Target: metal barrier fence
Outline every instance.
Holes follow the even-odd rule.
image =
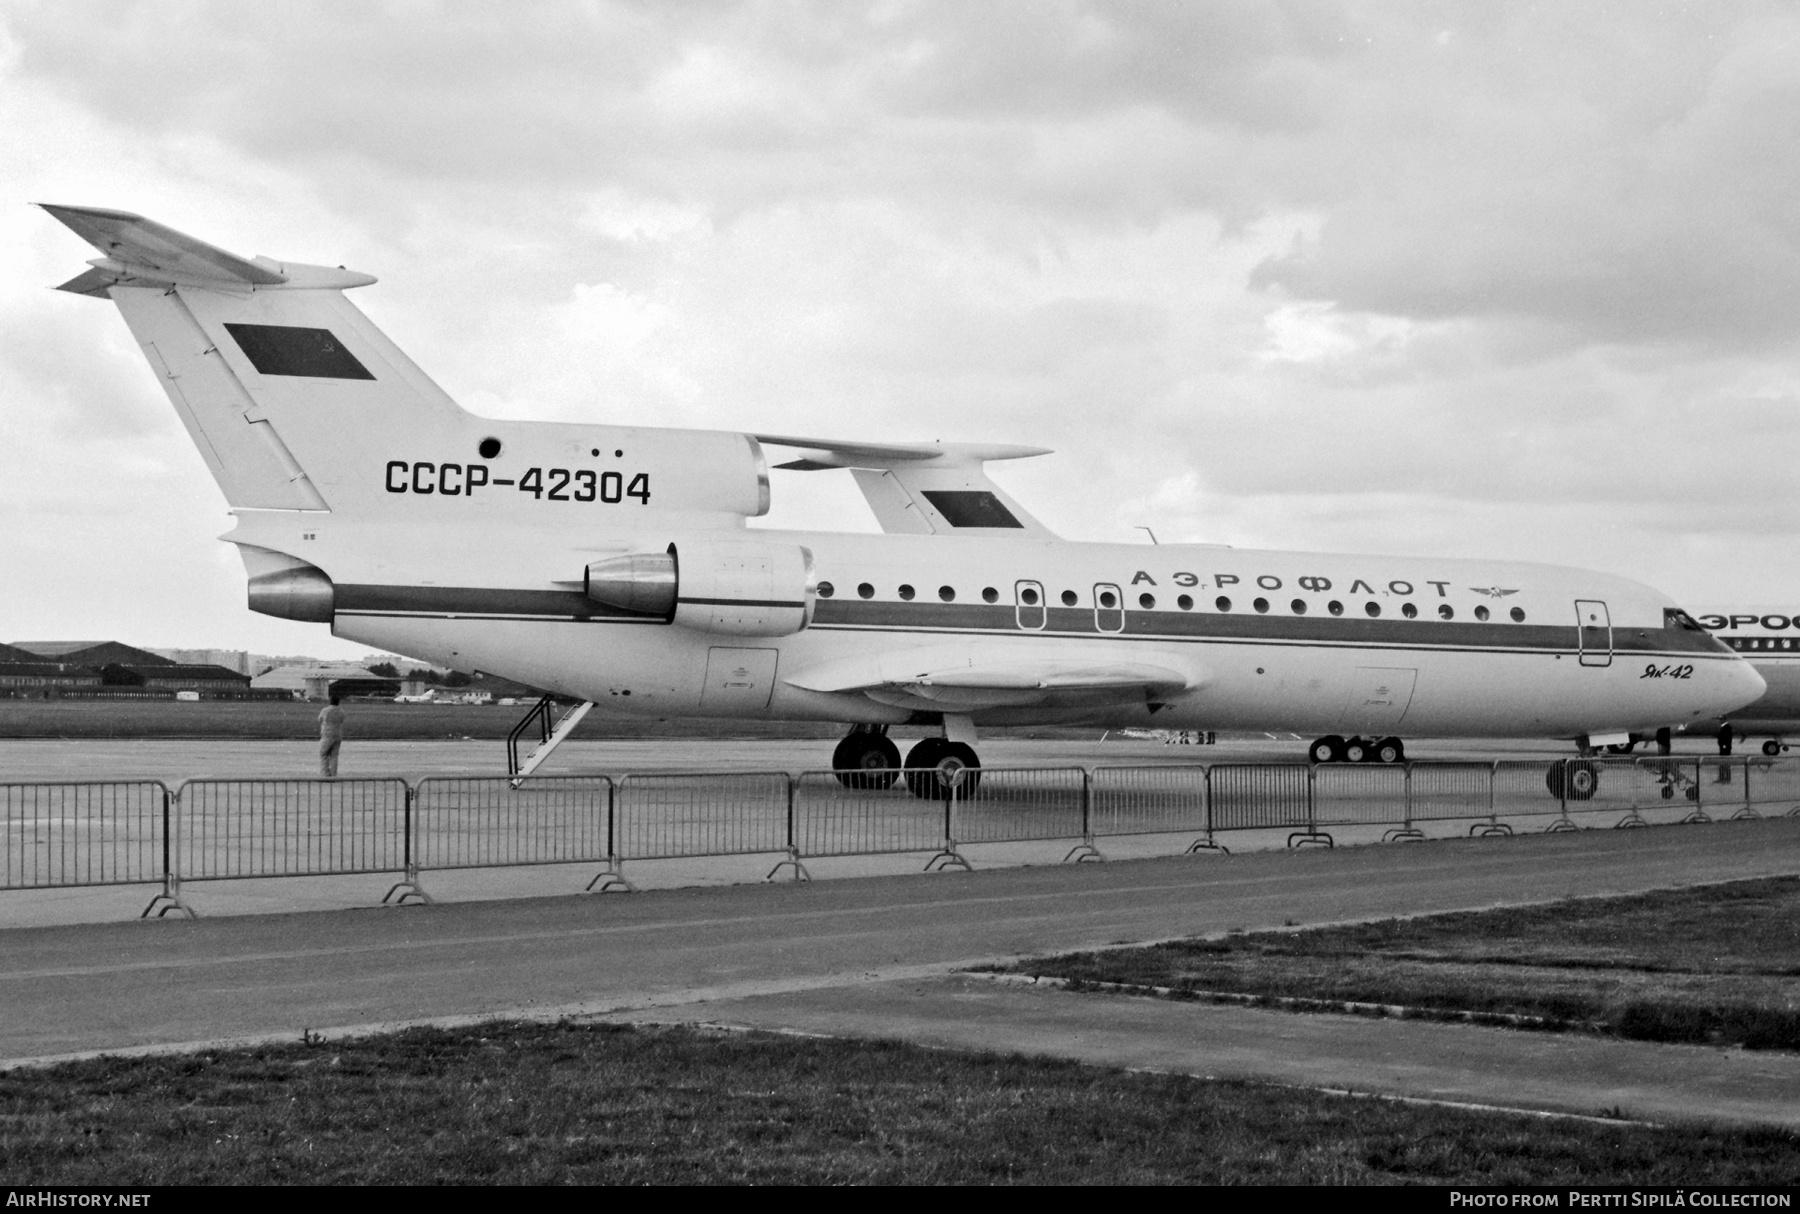
[[[311,876],[404,871],[410,834],[410,789],[404,780],[295,779],[291,780],[196,780],[185,782],[174,796],[172,875],[184,881],[261,877]]]
[[[168,870],[168,788],[158,780],[116,782],[44,783],[0,785],[0,821],[5,829],[0,849],[0,889],[15,889],[150,883],[160,881]]]
[[[1225,764],[969,770],[953,781],[922,773],[757,772],[607,776],[429,777],[410,787],[404,780],[190,780],[173,791],[159,781],[0,784],[0,890],[161,882],[163,890],[145,911],[191,910],[180,897],[182,881],[385,873],[403,874],[388,896],[429,901],[418,881],[422,871],[563,864],[604,865],[588,888],[632,888],[620,871],[624,861],[771,854],[803,880],[807,858],[932,852],[926,868],[968,864],[962,846],[1076,839],[1068,859],[1100,859],[1097,839],[1185,833],[1189,850],[1223,849],[1216,836],[1235,831],[1288,831],[1288,846],[1334,843],[1333,831],[1386,826],[1386,840],[1424,838],[1420,823],[1468,820],[1470,834],[1508,833],[1527,820],[1548,818],[1547,831],[1800,814],[1800,763],[1773,759],[1652,756],[1384,765]]]
[[[1212,834],[1208,773],[1206,766],[1183,766],[1159,767],[1096,767],[1091,773],[1090,836],[1116,836],[1170,833]]]
[[[612,834],[613,783],[607,776],[533,777],[523,780],[504,777],[430,777],[421,780],[413,794],[413,825],[409,858],[413,869],[451,869],[607,862],[615,851]]]
[[[772,853],[791,850],[790,776],[779,772],[629,775],[619,781],[615,803],[618,858],[638,860]]]
[[[835,772],[812,771],[800,774],[794,782],[794,844],[798,854],[811,858],[943,850],[945,841],[953,837],[948,803],[914,797],[902,778],[884,784],[885,773],[874,777],[859,776],[846,785]]]

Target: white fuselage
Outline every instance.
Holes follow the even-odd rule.
[[[815,560],[820,598],[810,626],[787,637],[734,637],[608,612],[581,597],[577,570],[595,553],[662,548],[669,534],[596,536],[579,548],[542,533],[472,534],[454,526],[393,537],[373,552],[361,527],[323,524],[304,546],[278,545],[330,571],[339,591],[335,634],[460,669],[486,671],[632,713],[899,723],[933,712],[961,712],[986,725],[1065,721],[1419,736],[1576,736],[1648,730],[1714,716],[1760,695],[1760,682],[1744,662],[1705,635],[1667,622],[1675,604],[1646,586],[1595,572],[1532,564],[988,538],[735,531],[737,540],[804,545]],[[908,654],[933,668],[1104,653],[1184,671],[1185,685],[1162,692],[1058,691],[969,692],[952,686],[819,691],[806,673],[879,656],[902,673]],[[1040,621],[1020,605],[1021,590],[1037,585],[1047,606]],[[1603,604],[1596,624],[1578,632],[1576,603]],[[276,539],[246,524],[232,539],[277,548]],[[1122,611],[1096,608],[1109,587],[1122,598]]]

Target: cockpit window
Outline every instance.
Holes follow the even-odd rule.
[[[1706,629],[1688,613],[1678,608],[1664,608],[1664,628],[1706,633]]]

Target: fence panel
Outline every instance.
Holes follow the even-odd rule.
[[[1245,829],[1306,827],[1309,823],[1311,770],[1306,764],[1265,764],[1261,765],[1215,765],[1210,768],[1210,785],[1212,824],[1215,831]]]
[[[1018,769],[982,768],[970,791],[967,776],[959,788],[952,821],[952,832],[958,843],[991,843],[1078,838],[1084,834],[1083,808],[1086,774],[1081,768]]]
[[[1473,762],[1432,762],[1411,764],[1410,814],[1413,821],[1424,821],[1480,818],[1489,816],[1493,799],[1495,770],[1491,763]],[[1546,798],[1547,792],[1540,782],[1540,789]]]
[[[1317,767],[1314,774],[1314,810],[1318,827],[1369,824],[1400,824],[1406,819],[1407,771],[1401,764],[1329,764]]]
[[[622,777],[615,792],[615,841],[618,858],[635,860],[780,852],[788,849],[789,775],[780,772],[629,775]]]
[[[1095,836],[1164,833],[1194,833],[1207,831],[1207,767],[1196,765],[1134,767],[1097,767],[1092,771],[1090,829]]]
[[[896,778],[890,788],[846,787],[834,772],[816,771],[799,774],[794,784],[794,841],[802,857],[861,855],[938,850],[948,839],[946,808],[941,801],[915,798],[903,779]],[[866,784],[868,776],[856,782]]]
[[[0,888],[19,889],[160,882],[164,874],[165,808],[168,790],[160,781],[0,784],[0,819],[5,833],[0,842]]]
[[[1521,817],[1540,816],[1560,817],[1563,811],[1560,792],[1563,776],[1558,773],[1553,780],[1552,771],[1561,771],[1562,760],[1500,760],[1493,764],[1493,802],[1498,819],[1502,821]]]
[[[1782,816],[1800,811],[1800,760],[1754,757],[1747,760],[1743,768],[1750,803],[1760,815],[1767,817]]]
[[[415,794],[412,857],[419,869],[521,866],[605,861],[610,853],[610,819],[613,783],[606,776],[532,776],[518,783],[508,777],[430,777],[421,781]]]
[[[342,780],[320,779],[260,780],[189,780],[177,791],[173,830],[174,869],[184,881],[269,876],[297,876],[404,871],[408,788],[401,779]]]

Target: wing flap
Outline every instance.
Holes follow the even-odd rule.
[[[934,646],[825,663],[788,675],[784,681],[800,689],[824,692],[903,692],[929,699],[940,698],[933,691],[988,693],[1014,701],[1018,693],[1040,693],[1138,690],[1167,693],[1191,690],[1203,684],[1205,676],[1180,655],[1155,651],[1122,655],[1113,647],[1069,644],[1044,653],[1041,647],[974,646]]]

